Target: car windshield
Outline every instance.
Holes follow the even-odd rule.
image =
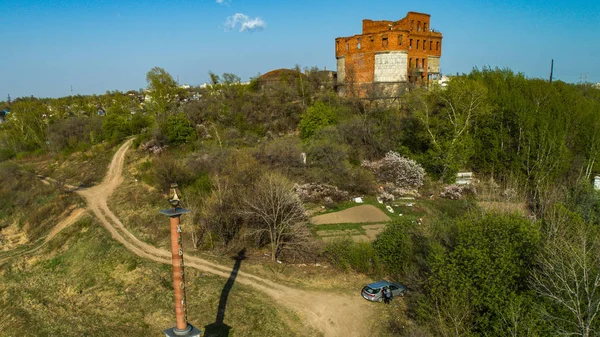
[[[367,293],[371,294],[375,294],[379,293],[380,289],[373,289],[367,286],[363,288]]]

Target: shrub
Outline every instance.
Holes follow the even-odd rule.
[[[476,194],[475,186],[469,185],[460,185],[452,184],[454,185],[445,186],[443,190],[439,196],[446,199],[457,200],[467,196],[472,196]]]
[[[261,162],[269,165],[275,167],[289,168],[294,167],[299,167],[303,165],[302,158],[301,144],[297,137],[281,137],[283,138],[278,138],[263,144],[255,155],[256,158]]]
[[[410,264],[413,257],[413,244],[410,235],[412,225],[408,219],[400,219],[388,224],[383,232],[377,236],[377,238],[373,243],[373,247],[383,265],[385,270],[392,275],[397,275],[406,272]]]
[[[354,242],[349,238],[345,238],[328,242],[324,249],[324,255],[335,268],[346,271],[351,269],[357,272],[369,274],[377,271],[379,267],[379,259],[370,242]]]
[[[174,145],[179,145],[194,141],[196,138],[196,131],[195,129],[185,115],[180,113],[178,114],[170,115],[167,120],[167,131],[166,131],[169,144]]]
[[[392,183],[400,188],[417,189],[423,185],[425,174],[425,170],[417,163],[413,160],[405,158],[393,151],[389,151],[384,158],[378,161],[363,161],[362,166],[371,169],[379,181],[387,183]]]
[[[336,118],[336,114],[335,110],[330,107],[322,102],[315,102],[315,104],[307,109],[307,111],[302,115],[301,120],[299,126],[300,134],[302,139],[306,139],[310,137],[317,131],[329,125],[335,124]]]
[[[193,177],[191,173],[180,163],[168,154],[164,154],[155,158],[152,162],[152,176],[154,184],[162,191],[168,191],[171,183],[177,183],[180,185],[184,185],[192,181]]]
[[[304,202],[313,202],[318,203],[325,200],[326,198],[330,198],[333,201],[338,202],[342,201],[347,200],[349,195],[348,192],[341,190],[335,186],[325,184],[309,183],[308,184],[298,185],[299,184],[294,185],[293,190],[300,198]]]

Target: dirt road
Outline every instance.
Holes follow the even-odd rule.
[[[278,303],[291,309],[297,313],[304,323],[323,333],[324,336],[370,336],[368,324],[370,313],[363,299],[359,295],[347,296],[321,292],[300,290],[286,286],[240,271],[237,275],[236,282],[252,287],[269,295]],[[112,237],[138,256],[158,262],[171,264],[171,253],[140,241],[124,227],[122,223],[107,206],[107,200],[123,180],[122,169],[126,152],[133,141],[128,139],[119,149],[114,156],[105,179],[97,186],[76,192],[86,199],[89,208],[102,224],[110,233]],[[200,258],[188,256],[186,260],[186,266],[227,278],[231,275],[231,268],[222,266]]]

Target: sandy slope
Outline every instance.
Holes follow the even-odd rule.
[[[240,271],[237,276],[236,281],[261,291],[272,297],[275,301],[295,311],[305,323],[327,336],[370,336],[368,325],[370,312],[363,299],[358,296],[358,292],[352,296],[337,295],[331,293],[301,290],[281,285],[265,279]],[[89,208],[102,224],[110,233],[112,237],[138,256],[162,263],[171,264],[171,253],[140,241],[124,227],[122,223],[107,206],[107,200],[123,180],[122,169],[126,152],[133,141],[128,139],[119,149],[114,156],[105,179],[97,186],[76,192],[86,199]],[[186,257],[186,266],[227,278],[231,274],[231,269],[196,257]]]

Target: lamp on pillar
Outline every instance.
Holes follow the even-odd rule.
[[[172,208],[161,210],[159,212],[170,217],[171,246],[173,271],[173,281],[176,317],[176,326],[163,331],[167,337],[199,337],[202,332],[187,322],[187,311],[186,306],[184,265],[180,218],[182,214],[191,212],[184,208],[179,207],[180,201],[177,191],[177,184],[170,184],[173,191],[173,196],[168,200]]]

